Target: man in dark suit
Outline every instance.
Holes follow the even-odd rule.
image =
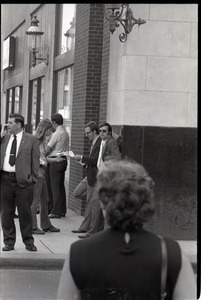
[[[74,159],[79,162],[84,163],[87,169],[87,202],[86,206],[84,219],[79,229],[78,230],[74,230],[71,232],[78,233],[83,233],[85,232],[90,233],[94,233],[101,230],[103,227],[103,219],[102,212],[100,208],[100,204],[96,197],[94,197],[94,192],[95,192],[94,188],[96,181],[96,175],[98,170],[97,167],[97,162],[100,146],[101,140],[99,136],[99,127],[95,122],[91,121],[85,125],[85,134],[91,142],[91,147],[89,155],[75,155]]]
[[[14,246],[16,241],[16,230],[14,220],[15,204],[18,210],[20,227],[22,238],[27,250],[32,251],[38,251],[34,244],[34,239],[32,235],[32,223],[31,206],[33,199],[33,190],[34,184],[37,180],[37,176],[39,167],[39,163],[40,153],[37,139],[32,135],[24,132],[24,117],[19,114],[11,114],[9,117],[7,127],[7,133],[1,135],[1,162],[0,166],[1,180],[1,218],[4,241],[5,245],[2,249],[2,251],[9,251],[14,250]]]

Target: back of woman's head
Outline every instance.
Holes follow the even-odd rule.
[[[48,129],[52,129],[53,131],[53,126],[51,122],[48,118],[46,118],[41,121],[39,123],[36,129],[35,135],[38,139],[42,141],[44,138]]]
[[[98,173],[97,178],[97,191],[98,195],[106,214],[106,218],[107,222],[113,229],[117,229],[125,231],[130,231],[136,228],[140,227],[154,215],[154,202],[153,200],[154,196],[153,189],[154,183],[152,179],[145,170],[143,166],[135,162],[131,162],[123,160],[119,161],[109,161],[105,163],[105,168]]]

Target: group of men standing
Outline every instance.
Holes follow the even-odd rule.
[[[83,235],[79,235],[80,238],[88,237],[92,234],[96,233],[104,228],[104,220],[101,209],[99,200],[96,196],[95,189],[96,177],[98,170],[104,168],[104,162],[108,160],[113,159],[119,160],[121,156],[117,142],[112,135],[112,126],[108,123],[103,123],[99,126],[96,122],[91,121],[85,125],[85,135],[90,139],[91,145],[89,155],[75,155],[74,159],[84,164],[87,169],[87,176],[86,180],[87,184],[87,193],[86,206],[85,210],[84,219],[78,230],[72,230],[73,233],[86,233]]]
[[[0,164],[1,180],[1,219],[4,243],[3,251],[13,251],[16,240],[16,230],[14,220],[15,208],[17,207],[22,238],[25,248],[30,251],[37,251],[34,241],[32,229],[32,218],[31,207],[33,199],[34,185],[37,181],[38,173],[40,166],[40,153],[38,139],[33,135],[25,132],[24,127],[24,117],[19,114],[10,114],[8,122],[1,132],[1,160]],[[121,156],[116,140],[112,136],[112,129],[110,123],[105,123],[98,126],[96,122],[91,121],[85,125],[85,135],[89,138],[91,145],[89,155],[75,155],[74,159],[83,164],[87,169],[87,201],[84,219],[79,229],[72,231],[76,233],[87,233],[82,237],[86,237],[104,228],[102,213],[99,202],[95,194],[95,189],[96,177],[98,170],[104,168],[104,162],[109,159],[114,159],[119,160]],[[66,196],[64,184],[64,178],[67,165],[67,158],[58,154],[69,150],[69,137],[67,132],[63,126],[63,117],[59,114],[53,114],[51,120],[55,131],[45,149],[45,155],[54,162],[48,164],[49,184],[49,191],[50,213],[49,218],[59,218],[66,215]],[[52,226],[45,231],[59,232],[59,230],[51,230]]]

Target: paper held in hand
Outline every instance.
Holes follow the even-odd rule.
[[[73,152],[74,151],[69,150],[71,151],[62,152],[58,153],[60,152],[56,153],[56,155],[61,156],[61,155],[66,156],[74,157],[75,156]]]

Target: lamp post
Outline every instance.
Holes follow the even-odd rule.
[[[42,34],[43,36],[44,32],[40,30],[39,25],[38,27],[39,20],[38,20],[36,15],[35,14],[33,18],[31,21],[31,25],[27,31],[26,32],[29,38],[28,40],[30,51],[32,55],[32,67],[35,67],[36,65],[36,60],[43,61],[48,65],[49,54],[47,53],[45,58],[41,57],[37,57],[37,54],[40,46],[41,36]],[[46,51],[48,52],[48,47],[47,45],[43,45],[41,48],[42,51]]]
[[[123,26],[124,32],[119,35],[119,37],[120,41],[124,43],[127,39],[127,35],[131,32],[134,25],[138,24],[138,26],[139,26],[146,23],[146,21],[139,18],[138,19],[134,18],[131,8],[129,8],[129,4],[106,4],[106,8],[105,15],[106,19],[109,20],[110,25],[109,29],[112,34],[113,34],[116,29],[120,24]],[[108,17],[108,11],[110,11],[110,15]]]

